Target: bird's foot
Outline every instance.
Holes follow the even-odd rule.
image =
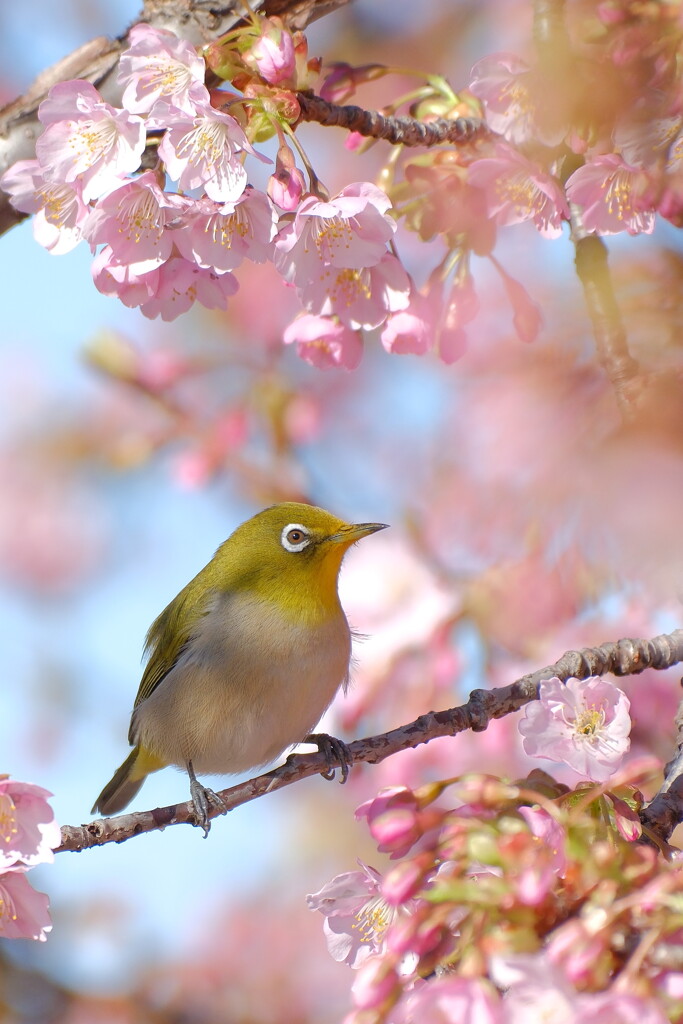
[[[323,778],[330,780],[334,779],[336,767],[340,768],[340,783],[344,784],[347,780],[353,763],[353,756],[348,745],[339,739],[324,733],[320,734],[312,733],[305,737],[303,742],[315,744],[326,759],[327,771],[321,774]]]
[[[220,813],[227,813],[228,808],[220,796],[211,789],[202,785],[196,777],[191,762],[188,762],[187,768],[190,781],[190,788],[191,800],[194,809],[195,825],[202,828],[204,833],[204,839],[208,836],[211,826],[209,814],[212,807],[216,808]]]

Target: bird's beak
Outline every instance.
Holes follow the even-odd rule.
[[[338,532],[328,537],[327,540],[334,543],[338,543],[351,544],[364,537],[387,528],[389,524],[373,523],[363,523],[361,524],[350,524],[341,528]]]

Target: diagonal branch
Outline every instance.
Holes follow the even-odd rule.
[[[447,710],[425,714],[410,723],[382,734],[353,742],[349,746],[354,762],[378,763],[397,752],[443,736],[453,736],[467,730],[484,731],[491,720],[503,717],[537,698],[539,682],[554,676],[564,680],[608,673],[620,676],[640,673],[647,668],[664,669],[683,661],[683,628],[651,639],[624,639],[577,651],[566,652],[557,662],[522,677],[508,686],[487,690],[474,690],[464,705]],[[141,833],[164,829],[168,824],[195,823],[191,803],[180,804],[98,820],[82,826],[63,826],[62,843],[57,852],[78,851],[112,842],[120,843]],[[325,771],[328,766],[324,756],[317,754],[291,755],[281,768],[222,791],[220,795],[228,810],[302,779]],[[209,817],[218,816],[214,809]]]

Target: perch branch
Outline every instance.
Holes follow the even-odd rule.
[[[425,743],[437,737],[452,736],[467,730],[484,731],[492,719],[501,718],[537,698],[540,681],[556,676],[563,680],[611,673],[618,676],[640,673],[647,668],[666,669],[683,660],[683,628],[651,639],[624,639],[577,651],[566,652],[557,662],[522,677],[508,686],[487,690],[474,690],[464,705],[447,710],[425,714],[410,723],[382,734],[353,742],[349,746],[354,762],[378,763],[399,751]],[[86,825],[62,827],[62,844],[57,852],[78,851],[112,842],[122,842],[142,833],[163,829],[168,825],[194,822],[192,806],[190,802],[94,821]],[[321,753],[290,756],[281,768],[222,791],[220,796],[229,810],[299,780],[327,770],[327,762]]]

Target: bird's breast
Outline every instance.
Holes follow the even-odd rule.
[[[274,604],[239,594],[215,596],[174,666],[148,698],[134,711],[133,728],[135,739],[169,763],[184,766],[189,759],[198,773],[240,773],[270,762],[312,730],[348,676],[351,647],[350,631],[344,614],[338,603],[332,614],[314,624],[297,621]]]

